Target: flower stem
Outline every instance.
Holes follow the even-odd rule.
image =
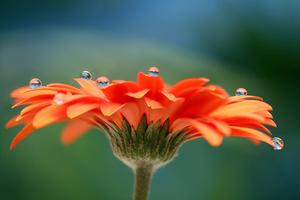
[[[138,166],[134,169],[135,177],[135,183],[134,200],[147,200],[148,198],[151,182],[152,176],[154,171],[153,169],[153,165],[152,165],[143,164]]]

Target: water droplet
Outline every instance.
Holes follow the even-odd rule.
[[[246,96],[248,92],[247,91],[245,88],[238,88],[235,93],[236,96]]]
[[[274,150],[282,150],[284,146],[284,143],[282,139],[278,137],[274,137],[272,140],[274,145]]]
[[[82,79],[87,80],[91,80],[92,78],[92,74],[88,71],[82,71],[80,77]]]
[[[104,87],[108,85],[109,83],[109,79],[105,76],[101,76],[97,78],[96,81],[97,86],[102,87]]]
[[[152,76],[158,76],[159,74],[159,69],[156,65],[151,67],[148,69],[148,74]]]
[[[53,99],[54,103],[57,105],[62,105],[64,103],[64,99],[65,95],[63,93],[59,93],[55,95]]]
[[[34,89],[37,88],[41,87],[42,85],[42,84],[41,80],[37,78],[34,78],[30,80],[29,84],[30,88]]]

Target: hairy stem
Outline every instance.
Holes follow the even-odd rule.
[[[154,171],[153,166],[154,165],[141,164],[143,165],[139,165],[134,169],[135,177],[135,188],[133,200],[146,200],[148,199],[151,182],[152,176]]]

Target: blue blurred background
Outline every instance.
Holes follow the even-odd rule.
[[[235,88],[246,87],[251,95],[263,96],[274,108],[273,114],[278,125],[278,129],[272,129],[274,135],[283,138],[286,145],[284,151],[276,152],[265,144],[257,146],[243,139],[227,138],[220,148],[212,148],[204,140],[197,140],[184,145],[175,161],[158,171],[153,180],[151,199],[195,200],[202,199],[212,200],[227,199],[235,200],[272,199],[299,199],[300,193],[299,127],[300,69],[300,0],[253,0],[249,1],[227,0],[148,1],[136,0],[58,0],[46,1],[28,0],[24,1],[10,0],[1,0],[0,5],[0,72],[1,102],[0,135],[0,199],[8,200],[99,199],[125,200],[131,198],[133,178],[129,169],[112,156],[109,144],[103,133],[93,130],[73,145],[65,148],[60,142],[59,133],[64,124],[52,126],[39,130],[22,143],[13,151],[9,151],[9,143],[21,127],[5,130],[4,124],[11,117],[16,114],[18,110],[10,110],[11,102],[9,95],[10,91],[19,86],[26,85],[31,78],[38,76],[44,83],[61,82],[73,84],[72,78],[77,76],[82,70],[89,69],[95,77],[103,74],[113,79],[135,79],[136,72],[148,70],[146,66],[158,64],[162,75],[167,82],[172,83],[187,77],[203,76],[211,78],[212,82],[224,86],[233,96]]]

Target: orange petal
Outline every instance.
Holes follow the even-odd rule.
[[[99,88],[94,81],[90,80],[84,80],[79,78],[75,78],[77,79],[74,79],[75,81],[79,83],[79,84],[86,93],[102,98],[105,98],[105,96],[101,90]]]
[[[263,125],[264,124],[277,127],[276,126],[276,125],[272,120],[270,121],[259,115],[250,113],[248,116],[241,116],[230,118],[224,119],[225,122],[232,126],[246,127],[250,128],[259,129],[271,134],[270,130]]]
[[[211,118],[209,118],[208,121],[214,126],[215,126],[216,129],[222,133],[227,136],[229,136],[231,132],[231,130],[228,124],[222,121],[213,119]]]
[[[140,99],[146,95],[149,91],[149,89],[145,89],[137,92],[129,92],[125,94],[128,96],[136,99]]]
[[[79,102],[77,103],[100,103],[104,100],[101,98],[96,96],[84,95],[78,94],[80,95],[65,95],[64,101],[65,99],[65,104],[75,103]]]
[[[272,114],[268,111],[259,111],[261,112],[257,112],[255,113],[266,118],[273,118]]]
[[[223,137],[217,130],[206,124],[199,122],[195,120],[192,120],[191,122],[195,129],[197,129],[203,136],[206,139],[210,145],[214,146],[218,146],[222,143]]]
[[[145,100],[146,103],[149,108],[154,109],[158,109],[163,108],[163,107],[160,102],[154,100],[146,97]]]
[[[231,126],[232,130],[231,136],[245,137],[246,138],[258,140],[266,143],[272,146],[274,145],[272,141],[272,138],[266,134],[263,133],[259,131],[254,129],[248,128],[237,127]]]
[[[160,109],[161,111],[160,116],[161,114],[160,118],[162,122],[166,120],[166,119],[170,119],[172,121],[175,119],[172,116],[180,109],[184,102],[184,98],[176,98],[176,100],[175,101],[170,103],[162,109]]]
[[[11,107],[13,108],[17,107],[21,105],[33,103],[43,102],[45,101],[52,100],[54,96],[53,94],[42,94],[44,95],[32,96],[33,97],[23,99],[19,101],[14,105]]]
[[[266,119],[263,123],[270,126],[277,127],[276,123],[271,119]]]
[[[5,126],[6,128],[10,128],[14,126],[21,124],[20,123],[16,121],[16,118],[19,116],[16,116],[14,117],[7,122]]]
[[[50,124],[60,122],[66,119],[66,107],[62,105],[60,106],[55,105],[51,105],[49,106],[44,108],[38,112],[35,116],[33,120],[33,127],[38,128],[36,129],[41,128]]]
[[[29,90],[32,89],[28,86],[24,86],[19,88],[18,88],[12,91],[11,93],[11,97],[14,98],[22,98],[24,92]]]
[[[103,115],[107,116],[111,116],[112,115],[118,111],[122,108],[123,108],[125,104],[111,103],[104,103],[100,105],[101,113],[102,111]]]
[[[175,98],[175,100],[171,102],[167,105],[166,106],[162,106],[161,103],[157,106],[153,107],[150,106],[150,110],[149,108],[147,114],[147,119],[149,119],[149,122],[154,122],[161,121],[162,123],[168,119],[172,120],[171,121],[171,123],[174,119],[172,116],[173,114],[177,112],[182,105],[184,101],[184,99],[182,98]],[[148,103],[149,105],[149,102]]]
[[[73,105],[72,105],[67,108],[67,116],[72,119],[81,115],[87,112],[97,108],[100,108],[100,105],[97,103],[92,104],[82,103],[77,103]]]
[[[172,132],[180,131],[191,126],[191,124],[190,119],[186,118],[179,118],[177,119],[172,123],[170,129],[171,127]]]
[[[46,106],[51,104],[53,102],[51,101],[46,101],[44,102],[33,104],[30,105],[21,110],[20,114],[23,115],[24,115],[35,110],[40,109]]]
[[[174,94],[176,96],[183,96],[190,92],[197,90],[201,87],[210,80],[206,78],[191,78],[189,79],[185,79],[177,83],[168,90],[169,92]]]
[[[151,91],[151,93],[156,94],[154,93],[159,92],[163,90],[164,84],[163,80],[158,76],[152,76],[145,74],[141,72],[139,73],[138,74],[138,82],[139,86],[143,89],[150,89]]]
[[[272,107],[268,104],[267,103],[255,100],[244,100],[246,101],[238,102],[234,103],[223,106],[216,110],[212,113],[212,116],[231,116],[238,115],[242,113],[251,113],[269,110],[272,110]]]
[[[128,95],[125,94],[132,92],[134,93],[134,92],[138,91],[138,87],[137,83],[128,81],[124,81],[121,83],[114,83],[109,85],[109,86],[102,88],[102,90],[105,95],[110,101],[123,103],[124,102],[129,101],[131,98],[130,99]]]
[[[61,140],[63,144],[68,145],[74,142],[78,139],[84,134],[91,128],[91,124],[82,120],[76,120],[68,123],[67,125],[63,130],[61,136]]]
[[[206,124],[190,118],[179,118],[171,125],[171,129],[174,130],[181,130],[185,128],[191,128],[191,127],[195,129],[197,133],[196,134],[198,138],[199,134],[201,134],[208,142],[210,145],[214,146],[218,146],[222,143],[223,137],[219,132],[210,126]]]
[[[220,95],[220,97],[224,98],[228,98],[228,94],[227,93],[222,87],[215,85],[209,85],[205,87],[204,87],[199,90],[200,91],[204,92],[205,91],[210,91],[216,94]]]
[[[12,149],[20,142],[32,132],[36,129],[32,126],[31,122],[30,124],[27,124],[14,138],[10,145],[10,149]]]
[[[216,118],[221,119],[230,124],[235,123],[239,124],[240,123],[257,122],[258,122],[262,123],[266,121],[265,117],[262,116],[255,113],[241,113],[241,114],[234,116],[226,117],[228,116],[219,116]]]
[[[186,98],[184,104],[178,113],[178,116],[183,117],[190,117],[201,116],[206,115],[222,106],[223,106],[227,99],[213,92],[208,91],[204,91],[204,92],[197,93]]]
[[[51,90],[44,88],[46,87],[39,87],[41,88],[32,89],[28,90],[23,93],[23,98],[29,98],[34,96],[45,95],[54,95],[58,92],[54,90],[49,89]]]
[[[82,91],[76,88],[74,89],[67,88],[57,87],[43,86],[45,87],[36,88],[31,90],[40,91],[46,91],[44,90],[51,91],[55,91],[63,93],[69,93],[78,94],[83,93]],[[24,93],[30,92],[28,91]]]
[[[248,99],[252,99],[256,100],[263,101],[263,98],[262,97],[254,96],[250,96],[246,95],[248,96],[233,96],[229,97],[228,101],[231,103],[241,101]]]
[[[81,90],[73,86],[67,84],[55,83],[51,83],[53,84],[48,84],[47,87],[50,88],[48,87],[52,88],[56,88],[58,90],[62,90],[67,92],[80,93],[81,93]]]
[[[141,118],[142,114],[140,113],[139,106],[135,103],[127,103],[120,111],[122,114],[127,120],[134,128],[137,128]]]

